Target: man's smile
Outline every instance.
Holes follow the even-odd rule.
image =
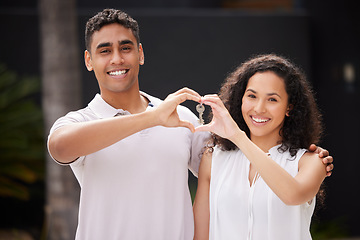
[[[130,69],[125,69],[123,70],[119,70],[109,71],[108,74],[112,76],[120,76],[126,74],[129,70]]]

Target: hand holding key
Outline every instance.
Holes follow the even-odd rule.
[[[196,108],[196,109],[199,114],[199,122],[202,126],[204,124],[203,115],[203,114],[205,110],[205,108],[203,104],[201,103],[197,105]]]
[[[223,138],[229,139],[231,141],[237,134],[241,130],[233,119],[221,100],[218,95],[214,94],[210,94],[212,95],[207,95],[201,98],[201,104],[210,106],[212,111],[212,119],[210,123],[203,125],[197,126],[195,130],[198,131],[208,131],[213,133]],[[203,106],[201,107],[197,108],[197,112],[198,110],[201,116],[202,114],[201,108],[206,108]]]

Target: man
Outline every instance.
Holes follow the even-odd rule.
[[[137,22],[125,13],[119,10],[105,9],[89,20],[86,25],[85,39],[86,43],[85,62],[87,69],[94,72],[99,85],[100,91],[86,108],[70,113],[56,121],[50,132],[48,143],[49,153],[58,163],[70,165],[81,186],[79,217],[76,239],[129,239],[134,240],[151,239],[158,240],[193,239],[193,223],[192,206],[188,186],[188,169],[197,174],[202,150],[209,135],[208,133],[194,133],[194,127],[198,125],[198,120],[192,112],[179,104],[187,100],[201,102],[201,96],[192,90],[185,88],[171,94],[163,101],[139,91],[138,77],[140,65],[144,65],[144,53],[139,37],[139,30]],[[323,161],[333,161],[330,156]]]

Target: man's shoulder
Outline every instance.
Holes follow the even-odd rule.
[[[52,127],[52,130],[54,130],[62,126],[67,125],[73,123],[89,121],[97,119],[96,115],[88,108],[90,107],[86,107],[81,109],[68,112],[67,114],[58,118],[54,123]]]
[[[81,121],[85,121],[86,119],[85,115],[86,116],[91,116],[91,118],[96,118],[95,114],[94,113],[89,107],[90,106],[86,106],[86,107],[76,110],[71,111],[67,113],[64,117],[72,118],[76,118],[80,120]]]
[[[140,91],[140,94],[148,99],[153,106],[157,106],[164,100],[162,100],[159,98],[151,95],[142,91]]]

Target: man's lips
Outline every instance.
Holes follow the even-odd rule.
[[[108,74],[112,76],[120,76],[125,74],[130,70],[128,69],[124,69],[122,70],[117,70],[109,71]]]

